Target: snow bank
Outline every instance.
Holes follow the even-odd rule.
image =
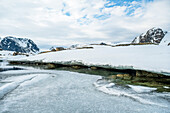
[[[68,50],[58,52],[54,52],[36,55],[37,56],[33,56],[26,58],[19,59],[17,60],[28,61],[51,62],[61,63],[65,64],[70,63],[74,63],[78,62],[78,63],[90,66],[93,65],[97,66],[98,65],[103,66],[105,65],[110,66],[114,68],[133,69],[137,69],[144,70],[161,73],[170,73],[170,59],[169,61],[170,55],[170,50],[169,52],[170,47],[168,46],[148,45],[144,45],[146,46],[133,46],[119,47],[99,46],[94,46],[93,45],[94,49],[88,49]]]

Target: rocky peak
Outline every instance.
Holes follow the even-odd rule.
[[[25,53],[35,53],[39,51],[39,49],[35,43],[31,40],[26,38],[18,38],[10,36],[6,36],[8,37],[3,38],[0,43],[2,49],[5,50],[20,52]]]
[[[132,42],[133,44],[140,43],[148,43],[159,44],[167,32],[165,30],[165,33],[162,29],[158,28],[151,28],[153,29],[149,29],[146,33],[143,33],[139,36],[135,38]]]

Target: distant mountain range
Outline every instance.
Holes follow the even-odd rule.
[[[17,38],[12,36],[8,36],[6,37],[1,39],[0,37],[0,49],[4,50],[13,51],[24,53],[34,53],[39,52],[39,48],[38,47],[32,40],[25,38]],[[160,28],[151,28],[153,29],[149,29],[146,33],[142,33],[140,36],[136,37],[135,38],[131,43],[134,44],[146,43],[159,44],[167,33],[168,32],[164,31]],[[71,48],[75,48],[81,46],[79,45],[72,45]],[[170,44],[169,40],[167,45],[170,45]],[[165,42],[167,42],[167,40],[162,41]]]
[[[148,43],[159,44],[166,34],[167,32],[162,30],[161,28],[151,28],[153,29],[149,29],[146,33],[143,33],[139,36],[135,38],[132,42],[133,44],[142,43]]]
[[[0,47],[2,50],[6,50],[19,52],[26,53],[35,53],[39,51],[39,49],[37,45],[31,40],[26,38],[18,38],[10,36],[8,36],[2,39],[0,39]]]

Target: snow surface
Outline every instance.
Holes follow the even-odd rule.
[[[4,51],[0,51],[0,58],[4,57],[11,56],[13,55],[14,51],[8,51],[2,50]]]
[[[170,42],[170,31],[168,31],[166,35],[164,37],[159,45],[167,46]]]
[[[25,58],[27,56],[25,55],[21,55],[13,56],[14,51],[10,51],[5,50],[1,51],[0,52],[0,60],[12,60],[16,59]],[[31,55],[33,54],[28,54]]]
[[[165,73],[169,75],[170,71],[170,59],[169,61],[170,55],[169,46],[150,45],[147,45],[143,46],[133,46],[119,47],[99,46],[94,46],[93,45],[94,49],[88,49],[68,50],[58,52],[54,52],[42,54],[20,59],[16,60],[29,61],[52,62],[67,64],[68,63],[79,63],[90,66],[92,65],[95,66],[110,66],[114,68],[125,69],[137,69],[151,71],[159,73]]]
[[[137,38],[136,36],[134,43],[139,43],[140,41],[139,35]],[[144,35],[143,33],[142,36]]]

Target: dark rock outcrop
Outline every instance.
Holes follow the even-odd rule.
[[[165,30],[165,33],[162,29],[158,28],[151,28],[153,29],[149,29],[146,33],[143,33],[139,36],[135,38],[132,42],[132,44],[142,43],[146,43],[159,44],[167,32]]]
[[[106,43],[102,42],[98,45],[108,45]]]
[[[26,38],[18,38],[10,36],[3,38],[0,43],[0,48],[2,48],[4,50],[14,51],[24,53],[35,53],[39,51],[39,49],[35,43],[31,40]]]

